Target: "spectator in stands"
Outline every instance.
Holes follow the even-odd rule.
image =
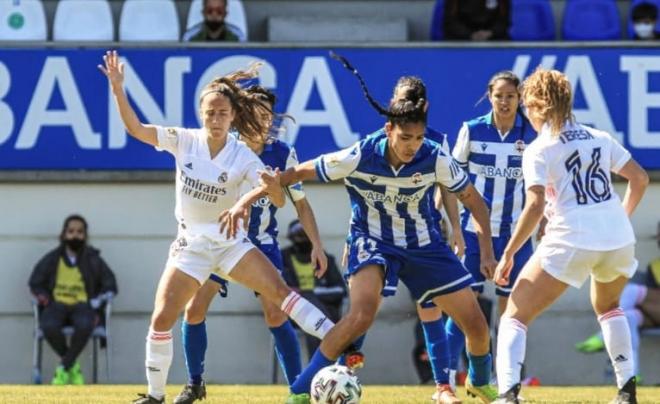
[[[184,33],[183,41],[215,41],[238,42],[240,36],[237,28],[225,23],[225,19],[227,15],[227,0],[204,0],[202,12],[204,18],[202,22],[194,26]]]
[[[510,0],[445,0],[444,21],[444,35],[447,40],[469,40],[476,41],[499,40],[510,40],[508,32],[510,24]]]
[[[53,385],[76,384],[84,384],[84,379],[77,358],[84,348],[98,320],[95,310],[103,306],[106,300],[118,293],[114,274],[100,256],[99,251],[88,244],[88,228],[86,220],[81,215],[71,215],[65,219],[59,239],[59,246],[46,254],[36,265],[29,280],[29,287],[42,310],[40,317],[40,325],[45,338],[61,359],[60,363],[57,367],[52,381]],[[69,345],[62,331],[62,326],[71,325],[75,329]]]
[[[326,253],[328,260],[328,269],[322,277],[314,278],[315,269],[311,262],[310,256],[312,245],[300,222],[296,219],[289,224],[287,238],[292,242],[291,246],[282,250],[283,268],[283,276],[287,284],[319,308],[335,323],[339,321],[342,313],[343,298],[347,295],[345,282],[336,264],[335,257]],[[313,336],[306,334],[306,345],[310,359],[319,346],[320,340]]]
[[[652,40],[660,38],[660,34],[656,30],[656,25],[658,18],[658,9],[656,5],[652,3],[644,2],[636,5],[632,10],[631,14],[635,40]]]
[[[639,379],[639,357],[640,329],[652,327],[660,327],[660,256],[649,262],[647,269],[645,284],[633,282],[628,283],[625,287],[620,299],[620,306],[627,318],[630,328],[636,375]],[[600,331],[583,341],[576,344],[575,348],[579,351],[585,353],[593,353],[602,351],[606,348]],[[657,228],[656,240],[660,249],[660,221]]]

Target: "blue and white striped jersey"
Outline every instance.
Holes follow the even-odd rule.
[[[337,152],[320,156],[315,162],[317,175],[322,181],[326,182],[343,178],[351,201],[352,211],[350,238],[366,236],[400,247],[413,249],[427,246],[432,243],[442,242],[441,233],[432,213],[433,195],[437,183],[441,183],[452,192],[458,192],[469,184],[468,176],[451,157],[442,152],[438,144],[426,139],[412,161],[395,170],[386,159],[388,137],[371,135],[350,147]]]
[[[522,156],[526,146],[536,138],[536,133],[527,119],[520,114],[516,116],[514,126],[507,134],[501,135],[493,122],[492,112],[464,123],[460,131],[452,153],[457,162],[468,171],[470,179],[483,198],[490,210],[491,228],[493,237],[510,236],[525,203],[525,192],[522,173]],[[464,230],[475,232],[469,211],[464,210],[462,220],[462,226]]]
[[[266,196],[253,203],[251,210],[248,229],[248,238],[257,246],[264,244],[272,244],[276,243],[278,232],[277,222],[275,216],[277,209]],[[298,164],[298,160],[294,148],[279,140],[275,139],[270,143],[266,144],[263,151],[259,157],[268,170],[278,168],[282,171]],[[304,198],[305,196],[301,182],[293,185],[288,186],[285,190],[292,201],[295,202]]]

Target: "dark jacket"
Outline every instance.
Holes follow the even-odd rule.
[[[92,299],[104,293],[109,292],[118,293],[115,276],[112,271],[101,257],[99,250],[87,245],[83,249],[79,254],[76,264],[80,270],[83,279],[88,299]],[[51,302],[53,298],[52,292],[55,286],[58,264],[61,256],[68,260],[63,245],[49,252],[37,263],[29,279],[29,286],[33,295],[46,295]]]
[[[444,14],[444,35],[446,39],[466,40],[470,40],[472,33],[481,30],[491,30],[493,34],[490,40],[505,40],[510,38],[508,32],[510,24],[510,0],[497,0],[497,7],[491,10],[486,7],[487,0],[446,0]]]

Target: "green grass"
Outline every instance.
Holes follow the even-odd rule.
[[[137,393],[147,391],[144,385],[107,385],[85,386],[66,386],[62,387],[48,386],[0,385],[0,403],[6,404],[15,403],[75,404],[106,403],[129,403],[135,398]],[[612,387],[585,387],[532,387],[524,388],[522,393],[526,400],[525,403],[607,403],[613,398],[616,390]],[[284,403],[288,390],[283,386],[231,385],[215,385],[208,388],[208,398],[199,404],[229,403],[233,404],[254,403]],[[410,403],[420,403],[431,404],[430,397],[433,392],[433,386],[374,386],[364,386],[362,404]],[[660,403],[660,387],[638,387],[638,403]],[[182,386],[169,386],[168,391],[168,402],[172,401]],[[458,395],[467,403],[477,403],[477,400],[468,400],[461,387]]]

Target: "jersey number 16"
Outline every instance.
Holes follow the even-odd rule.
[[[611,195],[611,185],[607,174],[600,166],[601,148],[597,147],[592,150],[591,161],[586,171],[584,180],[581,173],[582,163],[578,150],[571,154],[565,162],[565,168],[572,176],[572,186],[575,192],[578,205],[584,205],[588,203],[590,198],[595,203],[599,203],[610,199]]]

